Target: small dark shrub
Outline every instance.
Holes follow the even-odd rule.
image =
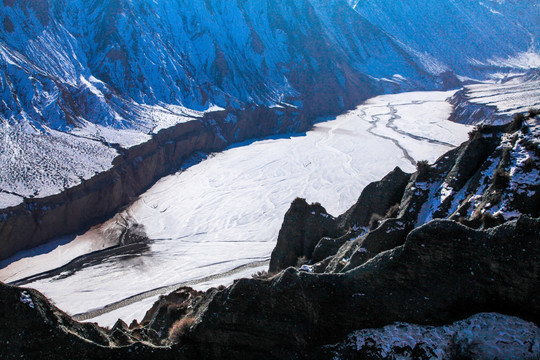
[[[396,203],[388,209],[386,213],[385,218],[396,218],[399,212],[400,204],[398,203]]]
[[[521,144],[525,149],[534,153],[536,157],[537,156],[540,157],[540,148],[538,143],[531,139],[523,139],[522,141],[521,139]]]
[[[184,317],[173,324],[169,331],[169,339],[174,343],[178,343],[182,336],[186,334],[194,323],[195,319],[194,317]]]
[[[523,163],[523,171],[529,173],[527,172],[531,172],[533,170],[535,166],[535,162],[533,158],[529,157]]]
[[[296,267],[298,268],[308,263],[308,260],[306,256],[301,256],[297,258],[297,260]]]
[[[429,162],[426,160],[420,160],[422,161],[418,161],[416,167],[417,165],[417,171],[421,174],[425,174],[429,173],[430,167]]]
[[[380,222],[385,218],[380,215],[375,213],[374,212],[371,216],[369,223],[370,228],[373,229],[377,228]]]
[[[491,191],[488,196],[487,199],[487,201],[493,205],[500,203],[502,196],[502,192],[500,191]]]
[[[510,176],[508,172],[501,168],[497,168],[494,172],[492,179],[492,186],[496,189],[505,189],[508,184],[510,180]]]
[[[540,109],[530,108],[532,109],[529,109],[528,117],[532,119],[539,115],[540,115]]]
[[[524,121],[525,121],[525,115],[521,113],[518,113],[514,115],[512,120],[510,124],[509,125],[508,130],[509,132],[513,132],[521,129],[522,126]]]
[[[492,130],[493,126],[492,125],[484,124],[479,124],[481,125],[476,125],[468,134],[470,140],[474,139],[479,138],[481,137],[483,133],[486,133]]]

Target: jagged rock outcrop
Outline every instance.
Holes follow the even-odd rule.
[[[13,347],[2,347],[3,354],[18,356],[25,353],[30,358],[67,358],[76,353],[92,357],[97,354],[107,358],[143,358],[151,353],[162,358],[213,359],[217,358],[274,359],[313,358],[327,352],[321,346],[338,342],[354,330],[379,327],[398,321],[422,324],[443,324],[465,318],[478,312],[492,311],[513,315],[535,322],[540,320],[539,278],[540,248],[540,219],[521,218],[492,229],[475,230],[448,220],[435,220],[411,232],[403,245],[386,252],[345,273],[315,274],[290,268],[269,280],[241,279],[228,289],[212,289],[204,295],[196,294],[180,314],[194,318],[194,322],[180,339],[180,345],[172,348],[158,348],[139,343],[131,344],[126,348],[116,348],[114,343],[127,344],[144,331],[127,328],[120,323],[113,328],[111,334],[92,325],[79,325],[53,307],[37,292],[1,285],[4,309],[1,341]],[[179,301],[184,304],[192,292],[184,290],[155,308],[152,316],[161,318],[163,311]],[[48,347],[43,343],[52,330],[55,347]],[[102,343],[102,348],[86,340]],[[70,344],[66,351],[61,344]]]
[[[159,347],[152,345],[148,337],[142,334],[136,335],[119,322],[111,330],[103,329],[94,324],[77,322],[50,303],[44,296],[35,290],[13,287],[0,283],[0,359],[73,359],[77,358],[92,359],[147,359],[158,354],[160,359],[178,359],[180,355],[169,348]]]
[[[242,279],[226,290],[209,292],[206,296],[209,303],[196,311],[197,320],[188,338],[196,343],[201,358],[229,357],[279,359],[308,358],[320,346],[337,341],[355,329],[383,326],[398,321],[426,324],[441,324],[461,319],[481,311],[494,311],[515,315],[536,322],[540,320],[539,278],[540,270],[537,265],[540,258],[539,246],[540,220],[524,218],[481,232],[447,220],[435,220],[411,232],[403,245],[381,254],[344,274],[315,274],[290,268],[269,280]]]
[[[323,207],[319,204],[309,204],[303,199],[298,198],[293,201],[290,208],[285,215],[282,227],[279,233],[277,243],[272,253],[271,259],[269,267],[269,272],[273,273],[297,264],[299,258],[311,259],[315,247],[321,238],[325,236],[336,237],[339,233],[336,221],[333,216],[329,215]]]
[[[338,222],[341,228],[353,227],[360,228],[369,226],[373,215],[380,215],[382,218],[387,213],[391,206],[399,203],[403,195],[406,186],[410,178],[410,174],[404,173],[400,168],[396,168],[379,181],[371,183],[363,190],[357,202],[344,214],[338,217]]]

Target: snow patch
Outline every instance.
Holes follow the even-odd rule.
[[[22,303],[27,304],[30,308],[34,309],[35,307],[35,305],[30,295],[27,291],[22,291],[20,294],[20,300]]]
[[[538,358],[540,354],[540,328],[534,324],[515,317],[492,313],[482,313],[449,325],[439,327],[418,325],[406,323],[397,323],[377,329],[368,329],[357,331],[349,336],[349,340],[357,350],[361,350],[364,346],[375,344],[378,349],[379,355],[385,358],[401,348],[405,347],[426,349],[430,360],[449,359],[456,350],[466,351],[471,358],[486,359],[499,359],[518,360]]]

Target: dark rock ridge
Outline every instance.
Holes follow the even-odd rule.
[[[475,230],[450,220],[435,220],[409,233],[404,244],[383,253],[347,272],[316,274],[290,268],[268,280],[241,279],[228,289],[212,289],[203,295],[196,295],[188,305],[184,303],[191,296],[189,290],[181,290],[152,309],[153,319],[143,327],[118,323],[110,332],[89,324],[76,323],[51,305],[37,292],[1,285],[3,312],[0,317],[3,322],[0,354],[14,358],[23,354],[28,358],[69,358],[78,353],[93,358],[94,354],[108,358],[143,358],[151,353],[162,358],[210,359],[305,359],[314,358],[324,353],[322,346],[342,341],[350,332],[358,329],[380,327],[397,321],[439,325],[465,318],[475,313],[490,311],[514,315],[533,322],[540,321],[539,281],[540,245],[540,219],[521,218],[489,230]],[[168,334],[164,327],[188,317],[195,321],[180,338],[180,343],[172,348],[155,347],[161,335],[154,329],[160,329],[165,340]],[[34,308],[26,299],[29,295]]]
[[[18,206],[0,210],[0,259],[4,259],[21,250],[34,247],[59,236],[78,232],[111,216],[121,207],[129,203],[161,177],[178,170],[182,163],[198,152],[208,153],[225,149],[231,143],[278,133],[306,130],[310,125],[306,118],[295,109],[285,107],[275,110],[263,107],[253,107],[240,111],[222,111],[210,114],[201,119],[192,120],[161,131],[146,143],[127,149],[117,148],[121,155],[114,159],[112,168],[56,195],[43,198],[29,198]],[[235,122],[226,122],[227,116],[234,116]]]
[[[159,359],[173,359],[177,358],[169,348],[158,348],[152,345],[146,331],[129,330],[120,320],[110,331],[89,323],[78,323],[53,305],[41,294],[35,290],[13,287],[0,283],[0,325],[1,329],[0,344],[0,359],[7,359],[117,359],[129,358],[138,359],[146,359],[159,355]]]
[[[241,279],[227,290],[208,292],[209,303],[195,313],[197,321],[187,339],[195,342],[201,358],[272,358],[276,359],[311,358],[320,346],[336,342],[355,329],[379,327],[398,321],[425,324],[441,324],[464,318],[481,311],[493,311],[516,315],[534,322],[540,321],[539,281],[539,244],[540,222],[526,217],[490,230],[474,230],[449,220],[435,220],[409,233],[404,244],[383,253],[347,272],[316,274],[290,268],[269,280]]]
[[[392,206],[399,204],[411,175],[403,172],[400,168],[396,167],[392,172],[385,176],[382,180],[368,184],[361,194],[356,204],[352,206],[349,210],[338,218],[338,223],[341,228],[356,227],[368,227],[374,214],[384,216]]]

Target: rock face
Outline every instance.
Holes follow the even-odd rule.
[[[320,204],[314,204],[310,205],[303,199],[298,198],[293,201],[290,208],[285,215],[284,221],[278,236],[277,244],[272,253],[271,259],[269,267],[269,272],[274,273],[297,264],[299,258],[303,257],[307,260],[312,258],[313,250],[321,238],[325,236],[336,237],[339,233],[335,219],[330,215],[326,211]]]
[[[356,329],[378,327],[397,321],[425,324],[441,324],[464,318],[481,311],[495,311],[516,315],[535,322],[540,321],[539,270],[535,264],[540,258],[537,248],[539,244],[540,220],[522,218],[491,230],[482,231],[474,230],[449,220],[435,220],[411,232],[403,245],[381,254],[369,261],[345,273],[315,274],[290,268],[268,281],[240,279],[231,288],[207,294],[210,299],[208,306],[199,309],[198,320],[189,336],[197,345],[201,358],[231,357],[240,356],[244,358],[310,358],[319,346],[335,342]]]
[[[119,323],[110,331],[89,323],[83,324],[76,322],[49,302],[45,297],[35,290],[12,287],[0,282],[0,358],[5,359],[72,359],[76,358],[93,359],[120,359],[125,358],[146,359],[159,353],[159,357],[165,359],[179,358],[168,348],[160,348],[150,345],[149,338],[142,333],[138,335],[134,332],[129,332]]]
[[[518,117],[506,127],[483,127],[471,133],[470,140],[441,157],[434,165],[420,163],[418,171],[410,176],[395,170],[382,181],[367,187],[356,205],[339,219],[365,219],[374,211],[368,198],[392,176],[399,181],[392,182],[396,193],[380,191],[377,199],[382,203],[393,204],[387,199],[400,193],[399,209],[381,221],[375,229],[367,232],[349,220],[352,230],[338,238],[323,237],[314,250],[310,265],[301,266],[302,271],[290,268],[267,280],[239,280],[231,288],[207,293],[191,316],[197,319],[183,343],[194,343],[201,359],[225,356],[249,358],[312,358],[330,356],[321,346],[339,342],[355,329],[376,328],[396,322],[437,325],[453,322],[481,312],[496,312],[516,316],[538,323],[540,311],[538,259],[540,255],[537,249],[540,236],[539,202],[532,203],[537,195],[539,165],[537,153],[539,122],[534,116],[528,119]],[[297,237],[291,236],[291,249],[298,245]],[[303,202],[298,200],[291,207],[291,213],[300,213],[293,210]]]
[[[22,204],[11,208],[0,210],[0,239],[0,258],[6,258],[20,250],[36,246],[54,237],[77,232],[116,211],[120,206],[125,205],[160,177],[179,167],[182,161],[196,151],[210,151],[220,149],[225,143],[200,121],[193,121],[161,133],[148,143],[123,151],[123,155],[115,158],[113,168],[59,194],[39,199],[28,199]]]
[[[362,192],[356,204],[345,213],[338,218],[339,225],[343,228],[352,227],[368,227],[374,214],[383,217],[393,205],[399,204],[405,190],[405,188],[411,176],[405,173],[399,168],[396,168],[380,181],[369,184]]]

